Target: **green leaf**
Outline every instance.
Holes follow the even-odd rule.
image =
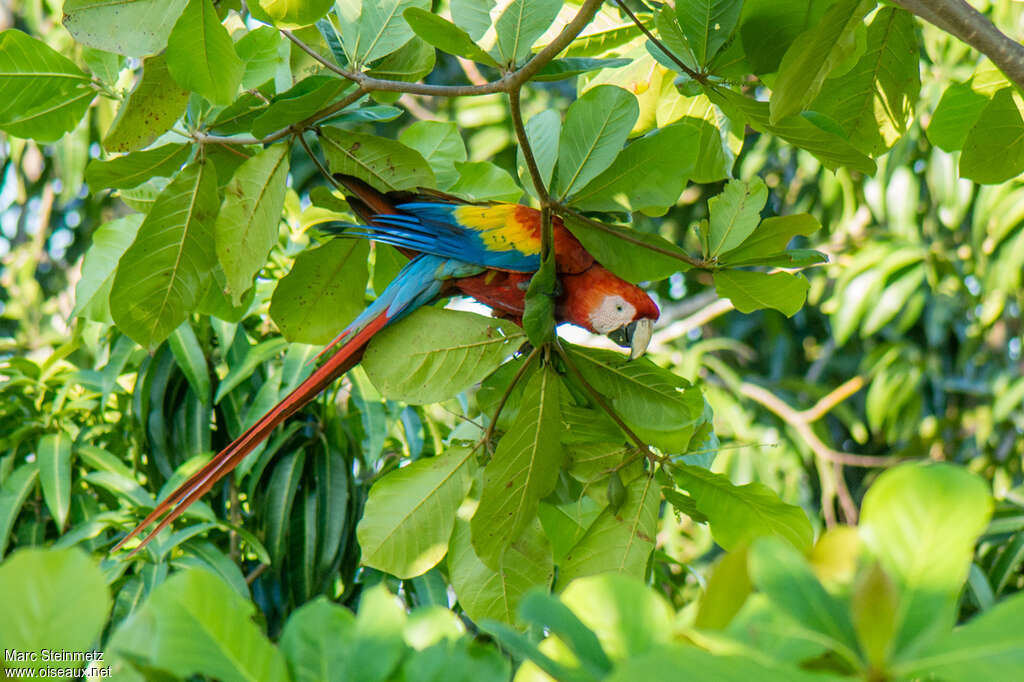
[[[530,56],[533,44],[548,28],[556,18],[563,4],[558,0],[511,0],[494,23],[497,38],[496,49],[503,63],[510,65],[516,65]]]
[[[0,559],[5,555],[11,531],[29,494],[34,490],[39,473],[38,463],[32,462],[20,466],[6,477],[0,489]]]
[[[265,363],[284,349],[287,345],[287,341],[280,337],[274,337],[246,349],[244,357],[240,363],[233,364],[228,372],[220,382],[214,398],[214,403],[219,404],[223,397],[239,386],[242,382],[251,377],[256,368]]]
[[[413,32],[402,16],[405,10],[412,7],[429,10],[430,6],[429,0],[339,0],[336,5],[337,18],[345,50],[353,66],[361,66],[377,60],[395,51],[413,37]]]
[[[224,198],[214,229],[217,256],[227,278],[227,288],[233,304],[237,306],[246,290],[252,286],[253,279],[265,263],[271,248],[278,241],[278,232],[286,190],[286,181],[289,170],[289,144],[277,144],[269,147],[244,162],[236,171],[224,190]]]
[[[846,606],[826,591],[814,574],[805,558],[792,545],[774,537],[763,537],[754,542],[749,551],[749,570],[752,583],[773,602],[777,608],[788,615],[803,627],[818,633],[826,638],[832,648],[843,653],[848,660],[856,660],[858,647],[856,635]]]
[[[449,548],[448,559],[449,576],[460,606],[471,620],[478,622],[485,619],[493,619],[516,624],[518,605],[523,596],[534,586],[549,586],[554,572],[550,548],[539,524],[536,520],[526,528],[522,535],[509,546],[500,557],[499,570],[492,570],[473,551],[470,522],[461,518],[456,523]]]
[[[191,155],[192,147],[186,144],[168,144],[144,151],[139,151],[106,160],[93,159],[86,168],[85,179],[95,193],[106,188],[126,189],[134,187],[154,177],[167,177],[176,174]]]
[[[654,547],[657,530],[660,499],[659,489],[652,477],[641,475],[627,485],[625,501],[619,509],[604,508],[579,542],[569,550],[564,560],[559,565],[559,585],[569,585],[566,594],[571,588],[574,580],[587,576],[614,573],[641,579],[645,576],[648,562]]]
[[[1024,105],[1012,87],[1007,87],[996,92],[992,99],[985,107],[965,139],[959,167],[961,177],[973,180],[981,184],[998,184],[1024,173],[1024,119],[1020,113]]]
[[[109,323],[111,321],[109,299],[118,261],[136,238],[137,232],[145,217],[140,214],[131,214],[103,224],[92,234],[92,243],[85,255],[82,265],[82,276],[75,288],[75,306],[71,314],[96,321]]]
[[[185,89],[196,92],[215,104],[227,105],[234,100],[241,82],[245,67],[235,50],[234,45],[227,30],[221,23],[211,0],[190,0],[175,24],[168,41],[168,47],[164,54],[168,68],[175,81]]]
[[[555,332],[555,300],[558,289],[556,270],[555,254],[551,252],[530,279],[526,293],[522,324],[530,343],[535,347],[539,347],[551,341]]]
[[[906,130],[921,87],[919,57],[915,21],[909,12],[896,8],[884,8],[875,15],[867,30],[867,47],[865,53],[849,72],[831,81],[814,103],[813,109],[837,122],[853,145],[864,152],[876,156],[885,153]]]
[[[271,300],[269,313],[288,341],[318,344],[328,343],[350,323],[363,309],[368,270],[367,265],[368,245],[364,240],[332,239],[319,246],[303,251],[295,260],[292,270],[278,282]]]
[[[307,119],[341,97],[351,86],[350,81],[327,75],[314,75],[303,79],[285,92],[274,97],[269,105],[252,123],[252,134],[262,137],[278,130]]]
[[[701,467],[680,464],[674,466],[676,480],[680,487],[688,491],[696,502],[697,509],[707,517],[715,541],[725,549],[731,551],[761,536],[776,536],[784,539],[802,552],[809,551],[813,538],[813,529],[801,508],[782,501],[775,492],[759,481],[736,487],[725,475],[711,472]]]
[[[68,434],[46,434],[40,438],[36,449],[39,465],[39,477],[44,499],[50,512],[59,530],[64,531],[70,504],[71,482],[71,450],[72,442]]]
[[[281,52],[288,52],[288,43],[279,32],[269,26],[261,26],[245,33],[234,45],[234,49],[244,65],[244,72],[240,83],[244,90],[251,90],[262,86],[269,81],[275,80],[278,72],[288,64]]]
[[[556,505],[541,501],[537,512],[545,534],[550,540],[556,563],[561,563],[567,553],[578,543],[601,514],[603,507],[589,495],[583,495],[579,499]],[[574,453],[570,450],[570,457]]]
[[[140,226],[136,238],[120,259],[111,289],[110,306],[113,319],[120,329],[142,346],[153,349],[184,321],[205,292],[210,272],[216,261],[211,247],[213,224],[218,208],[215,176],[210,164],[193,163],[184,169],[158,196],[153,207]]]
[[[254,17],[283,29],[295,29],[313,24],[327,13],[334,4],[334,0],[252,0],[246,4]]]
[[[519,413],[510,431],[504,435],[484,472],[484,482],[479,504],[471,522],[473,546],[478,557],[490,567],[499,570],[507,548],[535,521],[539,500],[553,491],[564,455],[559,436],[561,425],[559,411],[560,378],[551,366],[547,366],[532,376],[525,388]]]
[[[828,257],[824,253],[809,249],[793,249],[780,252],[768,254],[740,261],[727,263],[731,267],[743,267],[754,266],[795,269],[807,267],[828,262]]]
[[[34,139],[43,142],[55,141],[76,127],[85,114],[96,93],[90,86],[88,76],[71,61],[41,41],[15,29],[0,31],[0,129],[13,136]]]
[[[556,110],[547,109],[531,117],[525,124],[526,135],[533,153],[538,170],[545,187],[550,186],[557,159],[561,129],[561,116]],[[533,194],[537,194],[520,147],[517,147],[517,165],[518,173],[522,183]]]
[[[450,10],[453,22],[468,33],[473,40],[480,40],[492,25],[490,13],[496,3],[496,0],[450,0]]]
[[[565,642],[585,669],[596,678],[600,678],[611,671],[612,664],[593,631],[585,626],[565,604],[544,591],[535,590],[525,596],[520,604],[519,612],[522,619],[539,627]]]
[[[350,671],[351,644],[355,628],[355,618],[349,610],[328,601],[326,597],[320,596],[297,609],[290,615],[281,636],[280,647],[286,659],[293,679],[297,682],[318,682],[325,679],[343,680]]]
[[[861,24],[864,17],[875,5],[874,0],[836,0],[816,25],[796,38],[787,50],[783,58],[774,84],[770,105],[770,123],[775,126],[783,119],[806,109],[818,94],[829,74],[846,55],[849,43],[853,40],[854,29]]]
[[[760,222],[752,234],[742,241],[740,245],[719,255],[719,264],[733,264],[759,258],[763,258],[784,251],[794,236],[808,236],[819,230],[821,226],[817,219],[809,214],[802,213],[786,216],[770,217]]]
[[[417,35],[430,44],[446,52],[494,67],[498,67],[498,63],[494,59],[475,43],[468,33],[454,24],[431,12],[417,7],[410,7],[403,12],[403,16],[408,24]]]
[[[507,171],[490,162],[480,161],[478,162],[455,162],[454,166],[459,176],[458,180],[448,189],[452,194],[463,196],[475,201],[492,201],[517,202],[523,195],[524,191]]]
[[[111,600],[104,575],[93,560],[78,549],[48,550],[33,548],[17,552],[0,566],[0,594],[4,595],[6,615],[0,622],[0,639],[6,649],[35,654],[32,660],[17,665],[41,673],[55,669],[55,663],[43,652],[88,652],[99,639],[111,607]],[[83,664],[69,660],[60,664],[61,668],[79,669]],[[14,670],[10,658],[5,659],[6,670]]]
[[[140,57],[157,53],[164,49],[176,20],[189,0],[66,0],[63,4],[63,24],[77,42],[90,47],[131,57]]]
[[[526,340],[521,329],[509,322],[465,312],[426,307],[416,311],[400,323],[386,328],[374,336],[365,353],[362,365],[371,381],[386,398],[416,404],[437,402],[450,398],[485,378]]]
[[[691,269],[688,254],[673,243],[658,235],[605,224],[603,230],[570,215],[563,218],[564,224],[599,263],[620,277],[632,283],[664,279],[674,273]]]
[[[574,206],[585,211],[640,211],[654,215],[662,214],[675,204],[684,189],[695,166],[699,132],[697,128],[687,125],[676,124],[661,128],[627,146],[607,169],[578,191],[570,200]]]
[[[944,464],[922,465],[909,464],[885,471],[869,489],[863,500],[860,534],[865,546],[880,560],[885,571],[896,580],[902,594],[897,617],[898,632],[892,646],[898,658],[912,656],[914,651],[951,627],[955,620],[957,597],[966,578],[976,542],[991,517],[992,503],[987,484],[978,477],[959,467]]]
[[[562,201],[578,188],[582,188],[609,166],[621,150],[639,115],[639,106],[633,93],[612,85],[599,85],[589,90],[570,105],[559,141],[558,163],[554,186],[555,192]]]
[[[805,302],[809,286],[808,280],[800,276],[788,273],[767,273],[737,270],[719,270],[714,273],[715,288],[719,296],[730,299],[740,312],[748,313],[761,309],[769,308],[778,310],[790,318],[800,310]]]
[[[182,371],[194,393],[203,405],[209,405],[211,397],[211,385],[208,366],[202,349],[189,321],[185,320],[168,338],[168,343],[179,367]]]
[[[729,180],[722,193],[708,200],[708,209],[710,213],[710,221],[705,258],[713,259],[743,243],[754,231],[758,225],[760,212],[767,201],[768,189],[760,178],[755,177],[753,181],[748,183],[738,180]]]
[[[844,166],[870,175],[876,172],[876,163],[854,147],[843,137],[818,127],[802,116],[792,116],[775,123],[769,122],[769,103],[759,102],[729,90],[717,89],[708,92],[709,97],[720,106],[737,109],[751,127],[760,132],[775,135],[786,141],[811,153],[829,168]]]
[[[153,56],[143,60],[143,73],[133,90],[122,103],[115,119],[102,142],[104,149],[113,152],[127,152],[146,147],[171,128],[184,112],[190,95],[173,80],[163,56]]]
[[[659,367],[646,358],[630,361],[627,356],[616,352],[572,346],[566,349],[583,376],[611,405],[614,410],[632,430],[646,442],[669,453],[685,453],[694,430],[702,418],[704,403],[701,391],[673,373]]]
[[[759,682],[837,682],[842,678],[836,675],[825,675],[806,672],[798,667],[779,664],[764,656],[716,655],[698,647],[674,644],[628,659],[618,666],[612,675],[606,678],[607,682],[630,682],[634,680],[657,679],[661,682],[688,682],[695,679],[712,679],[718,682],[745,682],[755,678]]]
[[[700,66],[706,66],[729,38],[736,26],[743,4],[742,0],[692,0],[676,4],[676,13],[680,28],[692,53]]]
[[[745,0],[741,16],[739,34],[745,55],[755,74],[775,73],[787,49],[798,35],[818,22],[829,5],[825,3],[808,3],[801,0]]]
[[[401,143],[419,152],[429,164],[435,174],[439,188],[447,190],[458,180],[459,174],[455,167],[455,163],[467,160],[466,148],[455,122],[449,121],[425,121],[417,121],[401,132],[398,138]]]
[[[961,150],[969,134],[990,101],[989,97],[975,90],[970,83],[955,83],[946,88],[933,112],[926,131],[928,139],[935,145],[948,152],[953,152]]]
[[[456,513],[469,490],[476,467],[473,448],[456,446],[435,457],[423,458],[388,474],[372,485],[357,531],[362,563],[404,579],[423,574],[443,559],[447,551]]]
[[[608,68],[618,68],[630,64],[633,60],[625,58],[609,58],[570,57],[559,59],[555,59],[547,63],[531,80],[538,82],[547,82],[567,79],[588,72]]]
[[[726,553],[719,558],[714,565],[706,584],[693,625],[701,629],[725,629],[748,600],[752,587],[748,571],[748,557],[746,547]]]
[[[342,122],[385,122],[394,120],[405,114],[404,110],[388,105],[371,105],[354,108],[349,108],[322,120],[323,124]]]
[[[966,682],[982,679],[1015,679],[1024,675],[1024,645],[1021,634],[1024,623],[1024,596],[1018,593],[1011,596],[975,617],[966,624],[947,634],[905,664],[893,667],[893,673],[907,679],[937,679]]]
[[[432,71],[436,62],[436,49],[418,37],[414,37],[396,51],[377,62],[367,73],[371,77],[408,82],[418,82]],[[386,104],[392,104],[399,98],[401,93],[394,92],[374,91],[370,96],[377,101]]]
[[[434,175],[426,161],[420,153],[397,141],[373,135],[358,133],[331,127],[322,129],[321,143],[331,171],[356,176],[381,191],[391,191],[421,187],[432,187],[435,183]]]
[[[106,650],[144,669],[155,669],[176,677],[185,678],[200,674],[226,680],[251,679],[286,679],[287,671],[283,657],[252,621],[255,605],[241,596],[219,577],[204,569],[194,568],[175,573],[153,591],[143,606],[122,623],[109,642]]]

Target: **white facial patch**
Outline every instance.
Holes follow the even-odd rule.
[[[610,295],[603,298],[599,306],[589,314],[589,321],[592,329],[599,334],[606,334],[616,330],[633,321],[636,311],[634,306],[619,295]]]

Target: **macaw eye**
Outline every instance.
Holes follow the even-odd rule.
[[[616,307],[617,312],[623,312],[624,309],[622,305],[621,304],[617,304]]]

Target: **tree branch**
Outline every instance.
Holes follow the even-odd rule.
[[[740,394],[757,402],[783,420],[795,430],[817,456],[826,461],[850,466],[867,468],[891,466],[907,460],[899,457],[860,455],[838,451],[827,446],[815,433],[811,424],[821,418],[827,411],[819,406],[826,406],[830,409],[854,392],[851,387],[854,380],[850,380],[822,399],[814,407],[804,411],[797,411],[765,388],[751,383],[742,383],[739,388]]]
[[[896,4],[970,45],[986,56],[1011,80],[1024,91],[1024,46],[1004,34],[984,15],[962,0],[893,0]]]

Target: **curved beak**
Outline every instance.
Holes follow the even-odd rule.
[[[643,355],[647,349],[653,334],[653,320],[645,317],[630,323],[609,334],[608,337],[618,345],[630,348],[630,360],[635,359]]]

